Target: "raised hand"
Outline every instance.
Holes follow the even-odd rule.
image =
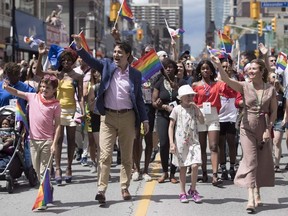
[[[111,34],[116,42],[119,41],[121,41],[120,33],[114,26],[111,31]]]
[[[45,43],[40,43],[38,47],[38,53],[41,55],[43,55],[47,53],[48,51],[46,46]]]
[[[211,54],[210,57],[213,62],[217,65],[218,64],[220,64],[220,62],[219,58]]]
[[[74,42],[75,42],[77,48],[80,49],[82,46],[81,42],[82,44],[82,40],[80,36],[81,35],[73,34],[72,33],[71,37],[74,38]]]
[[[259,43],[258,47],[260,51],[263,55],[266,55],[268,52],[268,47],[267,49],[263,43]]]

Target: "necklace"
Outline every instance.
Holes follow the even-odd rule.
[[[263,100],[263,98],[265,87],[265,83],[263,83],[263,87],[261,96],[259,99],[259,97],[254,86],[253,82],[251,83],[255,94],[256,100],[256,107],[258,114],[257,112],[257,117],[259,117],[262,104]]]
[[[165,79],[164,80],[164,86],[167,91],[168,91],[169,95],[170,102],[172,102],[172,98],[173,100],[172,96],[172,92],[173,90],[169,81]]]
[[[207,98],[210,94],[211,85],[210,87],[211,83],[212,82],[208,82],[210,83],[208,84],[202,80],[201,79],[202,82],[205,94],[207,96]]]

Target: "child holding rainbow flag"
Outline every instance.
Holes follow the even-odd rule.
[[[40,182],[42,177],[46,174],[46,169],[49,164],[49,159],[54,152],[59,138],[60,130],[60,119],[61,109],[59,101],[55,99],[55,95],[57,90],[58,84],[58,80],[55,75],[51,75],[47,74],[42,79],[40,83],[41,88],[39,93],[29,93],[20,91],[14,88],[9,86],[9,82],[5,81],[3,84],[3,88],[11,94],[28,101],[29,105],[30,129],[29,128],[30,143],[33,167],[34,167]],[[46,209],[47,207],[45,204],[38,209]]]

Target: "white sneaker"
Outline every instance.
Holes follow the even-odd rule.
[[[132,180],[135,181],[139,181],[140,179],[140,173],[138,172],[134,172],[132,175]]]
[[[37,209],[40,210],[46,210],[47,208],[47,206],[45,205],[42,206]]]
[[[92,164],[91,168],[90,173],[97,173],[97,164],[94,162],[92,162]]]
[[[145,174],[142,175],[143,179],[147,182],[148,182],[152,180],[152,177],[149,175],[145,173]]]

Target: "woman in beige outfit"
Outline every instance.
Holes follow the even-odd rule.
[[[212,60],[217,66],[220,72],[222,80],[228,84],[232,88],[242,94],[244,99],[244,114],[241,125],[240,134],[240,140],[243,151],[243,159],[242,159],[234,181],[235,184],[244,187],[248,188],[248,202],[246,210],[249,214],[255,212],[255,207],[261,204],[260,193],[259,187],[270,187],[274,186],[274,174],[272,153],[270,145],[269,146],[271,128],[277,116],[277,104],[276,93],[274,87],[267,83],[268,70],[265,67],[265,63],[260,59],[256,59],[252,60],[248,73],[251,82],[240,82],[230,79],[223,69],[219,60],[217,57],[212,56]]]

